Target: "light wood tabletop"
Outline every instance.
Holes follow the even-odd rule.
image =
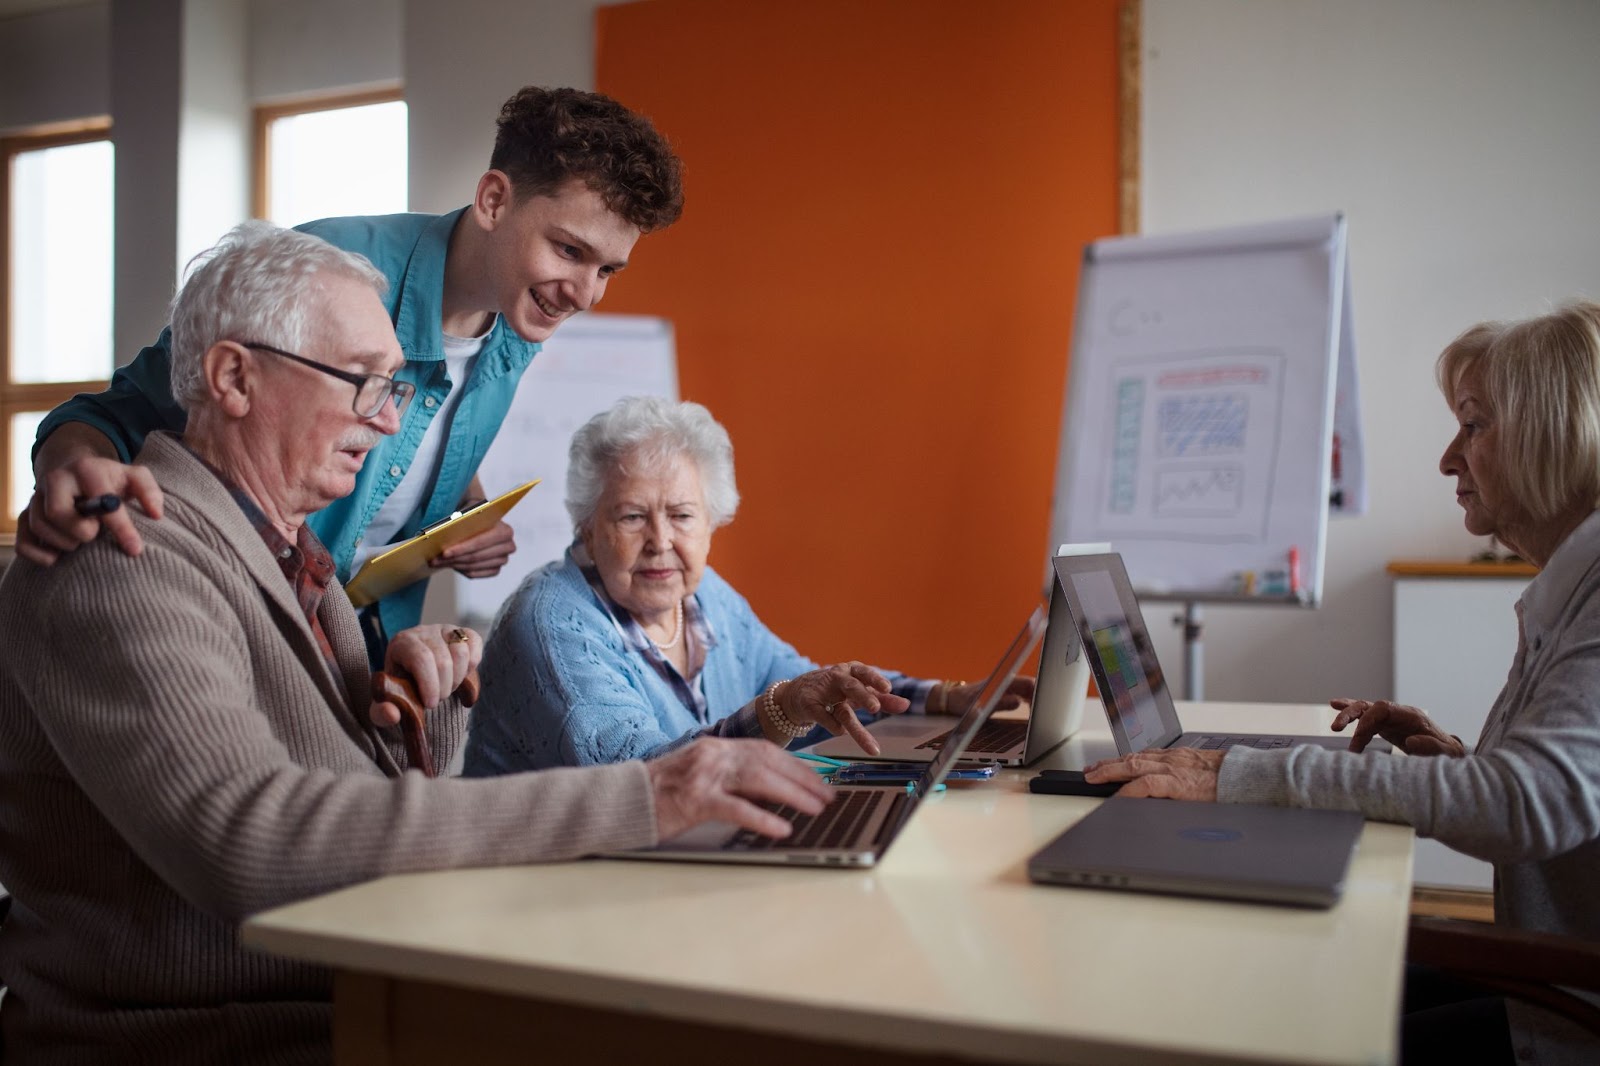
[[[1392,1061],[1410,888],[1412,833],[1403,826],[1367,824],[1339,905],[1320,911],[1029,884],[1027,856],[1096,806],[1097,800],[1029,794],[1025,782],[1037,767],[957,786],[925,803],[876,869],[766,868],[605,860],[391,877],[262,914],[245,924],[251,946],[337,968],[336,1039],[341,1063],[460,1061],[526,1061],[534,1039],[543,1055],[564,1048],[587,1063],[697,1049],[699,1063],[760,1054],[767,1063],[798,1061],[821,1050],[843,1061],[1382,1063]],[[1180,704],[1189,728],[1324,733],[1329,712],[1304,706]],[[1091,705],[1084,729],[1041,765],[1075,766],[1112,752],[1102,715]]]

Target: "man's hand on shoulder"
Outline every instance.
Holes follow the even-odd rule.
[[[110,531],[124,552],[137,556],[142,550],[142,541],[126,507],[90,515],[81,514],[76,505],[79,499],[109,496],[138,504],[151,518],[160,519],[163,513],[163,496],[152,474],[143,467],[128,465],[115,458],[109,441],[89,427],[72,424],[54,433],[39,454],[37,483],[28,507],[18,516],[17,554],[43,566],[53,565],[60,556],[96,539],[103,529]],[[74,439],[51,448],[62,434]]]

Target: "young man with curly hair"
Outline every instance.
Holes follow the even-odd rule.
[[[417,394],[399,431],[370,452],[353,493],[310,517],[308,524],[332,554],[342,581],[372,554],[484,496],[475,474],[511,403],[518,382],[541,345],[567,318],[596,304],[641,235],[671,225],[682,211],[680,162],[648,120],[605,96],[568,88],[526,87],[502,107],[493,152],[470,205],[449,214],[332,218],[297,227],[370,260],[391,283],[385,301],[406,359],[396,378],[414,385]],[[108,529],[129,553],[139,552],[140,540],[124,509],[86,518],[75,510],[75,499],[113,494],[138,501],[148,514],[160,516],[160,491],[146,471],[127,465],[152,429],[183,431],[187,416],[171,391],[169,330],[116,373],[107,392],[76,397],[46,417],[35,445],[36,494],[19,520],[18,553],[45,565]],[[373,660],[381,663],[386,636],[417,625],[427,582],[419,582],[369,606],[362,614]],[[510,527],[503,523],[450,549],[440,562],[471,578],[496,574],[515,549]]]

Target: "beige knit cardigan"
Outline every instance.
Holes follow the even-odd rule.
[[[399,737],[368,724],[369,674],[358,621],[342,589],[330,588],[319,614],[342,670],[335,680],[271,553],[221,483],[170,435],[156,434],[139,455],[165,492],[165,518],[155,522],[131,507],[146,547],[130,558],[105,536],[46,569],[18,559],[0,583],[0,877],[16,901],[0,937],[0,975],[11,988],[0,1010],[9,1061],[19,1063],[301,1063],[329,1058],[330,976],[326,970],[249,951],[239,943],[239,922],[255,912],[389,873],[558,859],[654,843],[654,816],[647,774],[640,762],[476,780],[436,779],[406,772]],[[435,764],[447,765],[463,733],[465,714],[452,704],[433,716],[430,729]]]

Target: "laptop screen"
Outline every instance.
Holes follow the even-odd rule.
[[[915,796],[924,798],[944,777],[1000,702],[1010,684],[1030,657],[1047,626],[1047,616],[1043,606],[1035,608],[1024,626],[1011,643],[994,670],[985,680],[976,698],[950,732],[937,754],[925,769],[915,788]]]
[[[1115,553],[1055,557],[1053,561],[1058,585],[1066,600],[1087,655],[1120,753],[1124,754],[1168,745],[1183,733],[1164,675],[1120,556]]]

